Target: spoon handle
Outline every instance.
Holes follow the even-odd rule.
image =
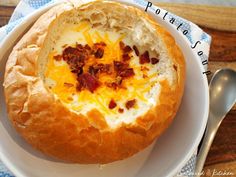
[[[208,123],[206,130],[200,150],[198,154],[195,170],[195,175],[196,177],[200,177],[202,174],[202,170],[208,153],[215,136],[220,124],[220,122],[216,121],[215,122],[216,118],[212,115],[210,113],[208,120],[209,120]]]

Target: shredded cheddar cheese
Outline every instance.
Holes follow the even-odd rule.
[[[116,114],[119,108],[125,109],[124,104],[127,98],[132,99],[136,99],[145,103],[148,103],[148,99],[144,95],[149,92],[156,83],[155,78],[159,75],[156,73],[149,74],[146,70],[145,74],[149,75],[145,79],[139,65],[134,62],[131,62],[135,73],[135,76],[127,79],[123,83],[125,88],[115,90],[108,87],[104,86],[99,87],[93,94],[87,90],[83,90],[79,92],[76,89],[76,84],[77,82],[75,74],[71,72],[69,67],[65,61],[55,61],[53,57],[61,51],[52,51],[48,57],[47,68],[45,72],[45,77],[51,80],[55,81],[56,84],[51,88],[52,92],[58,96],[66,105],[76,111],[80,111],[85,104],[89,104],[96,105],[102,113],[104,113],[107,115]],[[91,46],[95,43],[104,42],[106,45],[103,57],[98,61],[104,64],[112,64],[114,60],[117,61],[121,61],[121,51],[119,47],[120,41],[125,40],[126,36],[124,34],[120,34],[115,37],[109,32],[101,32],[101,31],[92,29],[88,22],[82,22],[73,29],[75,32],[82,33],[84,40],[84,42]],[[111,110],[107,107],[111,99],[117,100],[118,104],[116,108]],[[110,82],[113,76],[105,75],[101,75],[100,79],[103,83]],[[95,59],[90,57],[86,64],[87,65],[92,65]],[[135,58],[135,54],[133,51],[132,56],[132,60],[138,60],[138,57]],[[70,83],[74,85],[73,87],[69,87],[64,83]],[[82,36],[78,39],[82,40]]]

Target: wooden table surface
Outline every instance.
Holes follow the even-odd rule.
[[[236,108],[235,106],[226,117],[223,122],[218,131],[214,141],[207,158],[204,168],[205,174],[204,176],[211,176],[214,174],[220,176],[236,176]],[[213,73],[217,70],[221,68],[232,68],[236,71],[236,29],[231,31],[226,29],[222,30],[215,30],[221,27],[214,28],[214,24],[209,27],[200,20],[198,22],[193,16],[185,15],[184,17],[197,23],[209,34],[212,36],[212,42],[209,60],[209,70]],[[0,27],[7,23],[15,7],[4,6],[0,5]],[[167,4],[159,4],[159,6],[162,6],[169,10],[174,12],[181,16],[176,9],[181,9],[177,6],[175,10],[173,4],[170,6]],[[219,15],[219,19],[222,18],[222,13],[226,12],[228,14],[236,12],[236,8],[232,9],[227,9],[220,13],[214,14],[214,16]],[[235,21],[233,21],[231,26],[230,24],[228,29],[234,29],[232,25],[236,25]],[[193,10],[189,7],[184,9],[187,13],[188,9]],[[212,74],[208,76],[208,80],[211,78]],[[210,12],[210,10],[206,10],[206,13]],[[221,10],[222,10],[222,7],[217,7]],[[229,175],[223,175],[223,173],[227,174]],[[193,14],[195,12],[190,12]],[[207,23],[211,23],[211,21]]]

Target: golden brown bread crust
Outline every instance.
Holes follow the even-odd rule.
[[[82,163],[107,163],[126,158],[138,152],[146,147],[153,142],[155,138],[159,137],[164,130],[168,127],[176,113],[180,103],[184,88],[185,74],[185,62],[182,54],[171,35],[165,30],[152,21],[149,17],[142,12],[131,7],[128,7],[146,18],[147,20],[155,26],[167,48],[168,52],[177,68],[177,82],[175,88],[170,87],[167,81],[161,81],[161,92],[159,96],[159,103],[144,115],[136,119],[136,122],[132,124],[125,124],[115,129],[111,129],[106,122],[102,114],[96,109],[92,110],[86,115],[77,114],[69,110],[44,86],[44,82],[38,75],[38,69],[37,60],[41,49],[48,34],[48,30],[55,19],[64,12],[74,8],[70,5],[59,5],[52,9],[40,18],[23,38],[19,42],[14,48],[9,58],[6,66],[4,87],[6,102],[10,119],[17,130],[29,143],[46,154],[69,162]]]

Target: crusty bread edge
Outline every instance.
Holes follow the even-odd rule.
[[[147,15],[138,10],[138,14],[154,25],[157,31],[161,36],[167,48],[168,52],[177,68],[178,77],[178,81],[174,88],[169,85],[167,81],[161,81],[161,92],[159,96],[160,103],[147,112],[146,114],[138,118],[134,124],[124,124],[113,131],[108,126],[100,112],[96,110],[92,110],[87,116],[75,114],[69,110],[45,88],[43,81],[37,77],[37,58],[44,41],[47,36],[47,31],[54,19],[66,11],[73,9],[74,7],[67,3],[53,8],[39,19],[26,35],[24,36],[14,48],[7,62],[5,76],[4,87],[6,102],[10,119],[14,126],[27,141],[36,148],[51,156],[70,162],[77,163],[107,163],[126,158],[136,153],[146,147],[153,142],[155,138],[159,137],[162,133],[171,123],[178,109],[183,93],[185,77],[185,62],[182,54],[171,35],[164,29],[158,25]],[[26,47],[32,44],[36,44],[36,47]],[[25,68],[22,66],[33,67],[33,69]],[[134,7],[128,7],[136,11]]]

